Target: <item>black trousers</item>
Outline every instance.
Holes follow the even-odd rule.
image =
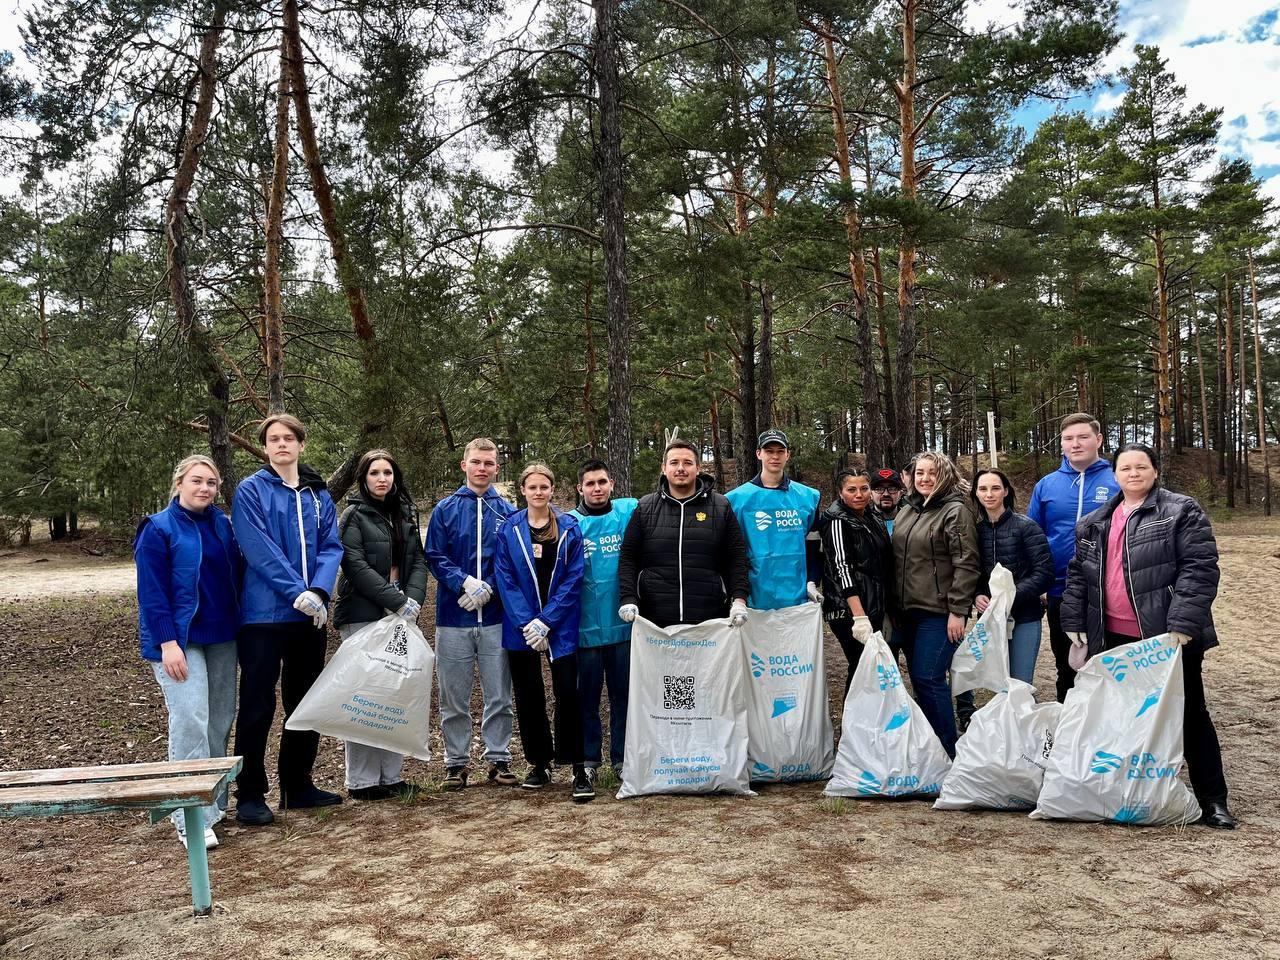
[[[864,645],[852,636],[852,621],[847,619],[828,621],[828,625],[840,644],[848,663],[844,691],[846,698],[852,678],[864,649]]]
[[[575,654],[557,657],[550,661],[555,706],[555,735],[553,744],[551,726],[548,720],[542,666],[545,655],[531,650],[519,651],[507,650],[518,726],[526,760],[533,766],[550,766],[553,759],[559,765],[582,764],[584,759],[583,727],[577,684],[577,659]]]
[[[1183,675],[1185,696],[1184,719],[1184,750],[1189,780],[1194,792],[1202,806],[1209,802],[1227,803],[1228,792],[1223,767],[1220,745],[1213,722],[1206,703],[1202,672],[1204,652],[1198,645],[1190,644],[1183,647]],[[1105,634],[1106,649],[1134,642],[1137,638],[1109,632]]]
[[[261,799],[266,795],[269,785],[265,768],[265,753],[276,710],[276,685],[279,680],[286,721],[323,669],[326,650],[326,632],[308,620],[299,623],[247,625],[241,629],[237,642],[240,669],[239,706],[234,751],[243,757],[243,767],[237,778],[237,798],[242,799]],[[313,731],[296,731],[284,729],[281,736],[277,770],[280,789],[286,792],[303,790],[310,786],[320,735]]]
[[[1071,642],[1061,625],[1061,614],[1062,598],[1049,596],[1047,600],[1047,608],[1050,644],[1056,667],[1056,698],[1060,703],[1065,701],[1067,693],[1074,685],[1076,671],[1070,666],[1068,658],[1071,646]]]

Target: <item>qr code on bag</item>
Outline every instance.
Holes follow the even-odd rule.
[[[402,625],[398,625],[394,628],[392,637],[385,648],[385,652],[392,656],[399,657],[406,657],[408,653],[407,642],[407,633],[405,629]]]
[[[695,710],[695,689],[693,676],[664,676],[664,709],[671,710]]]

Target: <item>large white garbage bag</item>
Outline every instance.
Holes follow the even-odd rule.
[[[346,638],[287,721],[288,730],[314,730],[333,737],[397,752],[423,760],[429,760],[429,723],[435,655],[416,625],[404,618],[392,615],[367,625]]]
[[[716,619],[697,624],[661,628],[638,616],[632,627],[629,698],[622,785],[617,795],[619,799],[646,794],[724,792],[750,795],[747,754],[748,728],[741,631],[732,627],[727,619]]]
[[[874,633],[865,645],[846,698],[842,722],[842,734],[831,778],[823,793],[830,796],[891,797],[914,795],[937,795],[951,762],[926,717],[904,689],[901,675],[890,649],[880,633]]]
[[[1012,678],[1007,690],[1001,692],[973,715],[969,728],[957,743],[957,754],[950,772],[943,782],[941,795],[934,805],[935,809],[952,810],[980,809],[1029,810],[1036,805],[1062,707],[1057,701],[1037,705],[1031,685]]]
[[[769,611],[753,611],[742,632],[747,672],[750,779],[753,783],[823,779],[829,776],[834,760],[834,735],[829,713],[823,649],[823,629],[820,603],[808,603]]]
[[[1009,676],[1008,622],[1015,593],[1015,586],[1011,573],[1000,564],[996,564],[989,578],[990,592],[990,603],[957,647],[951,664],[951,685],[953,694],[983,688],[994,691],[1005,689]]]
[[[1189,824],[1202,814],[1193,793],[1178,776],[1183,766],[1184,697],[1181,649],[1167,634],[1127,644],[1091,658],[1080,672],[1066,700],[1036,808],[1029,816],[1037,819],[1104,820],[1147,825]]]

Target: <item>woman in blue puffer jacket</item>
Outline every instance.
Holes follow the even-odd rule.
[[[181,461],[173,472],[174,498],[166,509],[141,521],[135,540],[140,645],[143,658],[149,661],[164,695],[169,716],[168,757],[171,761],[225,756],[236,705],[237,634],[240,616],[240,594],[244,563],[229,520],[214,503],[222,478],[211,459],[196,454]],[[218,842],[212,826],[225,816],[226,793],[203,810],[204,836],[195,840],[213,848]],[[188,841],[183,810],[171,814],[184,847]]]

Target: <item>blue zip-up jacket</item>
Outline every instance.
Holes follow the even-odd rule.
[[[310,589],[327,601],[333,593],[344,551],[338,533],[336,508],[322,478],[313,469],[299,464],[299,488],[289,488],[269,465],[238,484],[232,510],[232,524],[247,565],[244,579],[241,620],[246,625],[298,623],[311,619],[292,607],[298,595]]]
[[[778,488],[767,488],[758,473],[755,478],[726,494],[746,541],[749,564],[750,608],[764,610],[778,609],[807,602],[806,581],[821,582],[821,574],[817,535],[809,539],[819,516],[820,492],[784,476]]]
[[[468,486],[464,485],[439,503],[432,511],[425,540],[425,553],[430,570],[438,582],[436,605],[436,625],[442,627],[471,627],[493,625],[502,621],[502,604],[494,577],[494,556],[497,528],[517,509],[490,486],[480,498]],[[466,576],[472,576],[489,584],[495,590],[492,599],[477,611],[468,611],[457,605]]]
[[[1059,469],[1037,481],[1025,514],[1040,526],[1047,536],[1054,563],[1055,582],[1048,592],[1050,597],[1061,597],[1064,591],[1068,567],[1075,552],[1077,522],[1104,504],[1120,490],[1110,466],[1105,460],[1097,460],[1082,473],[1075,470],[1064,455]]]
[[[161,661],[161,644],[176,640],[185,652],[192,623],[199,608],[199,583],[203,558],[203,547],[197,521],[186,515],[175,497],[164,511],[146,517],[139,526],[134,544],[138,591],[140,648],[142,657],[150,661]],[[211,505],[209,521],[225,552],[226,568],[224,575],[230,583],[230,591],[238,605],[244,568],[231,523],[218,507]],[[239,609],[228,612],[230,621],[239,622]]]
[[[620,604],[619,569],[621,546],[627,525],[638,504],[634,497],[610,500],[608,512],[590,513],[581,505],[569,514],[577,520],[583,539],[584,573],[581,594],[581,618],[578,636],[578,647],[597,647],[629,641],[631,634],[631,625],[622,621],[617,614]]]
[[[547,602],[543,605],[539,594],[527,508],[514,513],[498,529],[495,561],[496,585],[503,602],[502,646],[509,650],[529,650],[522,628],[534,619],[540,619],[549,629],[550,653],[551,659],[576,653],[581,611],[580,597],[584,566],[582,534],[575,518],[553,508],[559,533],[556,548],[556,559],[547,593]]]

